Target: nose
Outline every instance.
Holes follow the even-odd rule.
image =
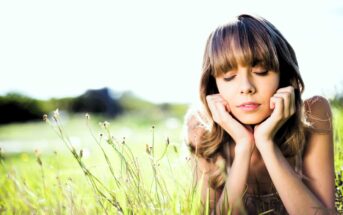
[[[248,78],[250,77],[243,77],[241,83],[241,90],[240,88],[241,94],[254,94],[256,91],[256,89],[254,85],[250,79]]]

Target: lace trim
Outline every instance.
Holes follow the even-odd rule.
[[[309,125],[309,130],[314,132],[323,133],[327,133],[332,131],[332,120],[330,108],[324,107],[325,109],[318,110],[318,106],[316,110],[315,107],[318,105],[323,106],[324,98],[319,96],[315,96],[311,98],[305,101],[304,100],[305,110],[305,115],[307,122]]]

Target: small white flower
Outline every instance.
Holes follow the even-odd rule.
[[[58,118],[60,114],[59,113],[59,109],[57,108],[53,113],[54,118],[57,119]]]
[[[103,124],[106,129],[109,128],[110,124],[108,121],[104,121]]]

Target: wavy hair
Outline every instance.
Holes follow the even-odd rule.
[[[301,94],[304,89],[304,84],[299,72],[298,64],[294,50],[280,32],[268,21],[264,18],[243,14],[227,24],[220,26],[211,33],[207,41],[203,58],[203,63],[200,84],[200,98],[204,108],[205,121],[208,123],[206,131],[201,136],[197,148],[192,150],[197,156],[202,157],[216,164],[217,168],[210,177],[210,185],[214,188],[220,188],[224,184],[226,176],[223,166],[225,159],[224,148],[227,142],[233,141],[230,137],[218,124],[213,121],[206,99],[207,95],[219,93],[216,83],[215,78],[226,72],[230,69],[235,69],[238,65],[247,66],[251,66],[260,61],[265,68],[279,72],[280,76],[279,88],[288,86],[290,85],[294,87],[296,111],[278,131],[274,137],[274,141],[280,148],[285,157],[293,157],[303,147],[305,136],[305,129],[303,121],[303,112]]]

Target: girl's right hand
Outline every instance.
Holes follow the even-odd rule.
[[[213,120],[225,130],[233,139],[236,144],[235,151],[247,151],[251,153],[254,149],[255,145],[253,130],[252,126],[245,126],[235,119],[234,119],[230,113],[230,108],[228,103],[224,100],[220,94],[214,94],[206,96],[207,102],[212,115]]]

